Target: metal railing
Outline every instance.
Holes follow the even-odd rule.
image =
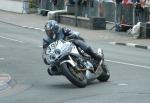
[[[32,10],[30,9],[37,9],[38,7],[37,0],[22,0],[23,4],[22,14],[23,13],[28,13]]]
[[[143,22],[147,22],[148,20],[148,16],[149,14],[146,9],[144,9],[143,14],[137,15],[138,14],[134,4],[126,5],[121,4],[117,4],[113,2],[101,2],[98,0],[94,0],[94,2],[92,5],[92,1],[88,2],[86,6],[81,4],[82,5],[78,6],[78,13],[75,13],[76,16],[90,17],[94,16],[101,17],[105,17],[106,21],[110,23],[115,23],[113,24],[119,23],[121,25],[133,26],[134,25],[139,21]],[[58,10],[57,6],[53,7],[55,6],[49,1],[51,0],[41,0],[40,4],[38,6],[39,9],[42,10],[47,11],[54,10]],[[63,4],[62,7],[63,10],[65,5],[65,4]],[[65,1],[62,0],[61,2],[61,3]],[[74,7],[76,7],[75,5]],[[76,11],[75,9],[74,11]]]

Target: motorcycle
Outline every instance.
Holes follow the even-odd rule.
[[[110,77],[110,74],[108,69],[104,62],[104,55],[102,49],[99,48],[97,53],[102,57],[101,61],[99,62],[95,60],[85,53],[84,51],[77,47],[71,42],[69,41],[59,40],[54,42],[49,45],[46,51],[46,60],[48,61],[49,65],[47,71],[51,76],[56,75],[63,75],[73,84],[81,88],[86,87],[87,83],[96,79],[103,82],[107,81]]]

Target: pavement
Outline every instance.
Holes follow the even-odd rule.
[[[0,9],[3,10],[14,12],[19,13],[23,13],[24,12],[23,9],[23,4],[22,0],[0,0]]]
[[[90,38],[90,39],[94,39],[105,40],[113,44],[124,45],[124,46],[141,47],[143,49],[150,49],[150,39],[137,39],[133,38],[130,34],[128,34],[125,32],[117,32],[113,30],[108,30],[111,29],[113,26],[113,24],[107,24],[106,28],[108,29],[106,30],[91,30],[83,28],[74,27],[74,26],[65,25],[61,24],[63,26],[67,27],[71,29],[76,30],[82,33],[81,35],[85,37],[86,39],[87,35],[86,37],[87,34]],[[40,14],[25,14],[10,12],[2,10],[0,10],[0,21],[3,22],[14,25],[26,28],[35,29],[39,30],[44,31],[44,26],[45,24],[48,19],[48,17],[39,15]],[[98,35],[98,39],[97,37]],[[139,46],[136,46],[137,45]]]
[[[137,48],[145,49],[150,50],[150,39],[136,39],[134,38],[130,35],[125,32],[118,32],[109,29],[113,27],[113,24],[107,24],[106,28],[108,29],[104,30],[91,30],[83,28],[80,28],[72,26],[60,24],[62,26],[68,27],[68,28],[79,31],[81,34],[82,32],[81,36],[82,36],[86,39],[100,40],[104,40],[110,43],[111,44],[118,45],[129,46]],[[1,2],[0,6],[1,8],[0,13],[0,22],[7,23],[13,25],[14,25],[25,28],[31,29],[40,30],[44,32],[44,26],[46,22],[48,19],[48,17],[39,15],[40,14],[25,14],[19,13],[17,12],[19,7],[17,7],[13,9],[12,10],[8,8],[6,9],[1,9],[2,8],[1,4],[2,5],[4,6],[4,2]],[[10,86],[8,86],[8,85],[11,80],[11,76],[8,74],[1,74],[0,72],[0,92]],[[9,2],[11,1],[12,2],[11,0],[5,0],[5,1],[5,5]],[[20,1],[14,1],[13,2],[17,3]],[[21,3],[17,5],[22,5]],[[4,0],[0,0],[3,1],[4,1]]]

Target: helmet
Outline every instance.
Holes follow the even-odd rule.
[[[46,33],[49,37],[53,37],[53,35],[57,33],[59,29],[59,27],[57,21],[54,20],[50,20],[46,23],[45,28]]]

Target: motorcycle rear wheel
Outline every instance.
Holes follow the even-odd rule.
[[[86,87],[87,83],[87,80],[83,72],[75,71],[75,67],[74,69],[70,64],[64,63],[62,65],[63,69],[63,73],[70,82],[76,86],[82,88]]]

